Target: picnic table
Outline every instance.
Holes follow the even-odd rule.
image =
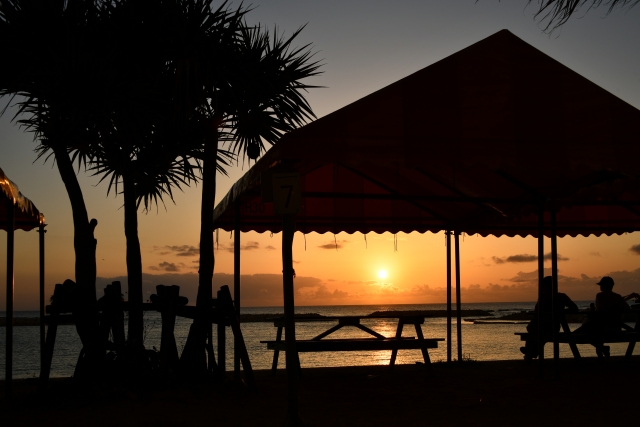
[[[425,365],[430,368],[431,361],[429,356],[428,349],[438,347],[438,341],[444,341],[444,338],[424,338],[421,326],[424,322],[424,316],[399,316],[395,337],[386,337],[361,323],[361,319],[391,319],[386,316],[330,316],[321,318],[313,317],[308,318],[302,317],[296,317],[296,322],[336,322],[338,323],[310,340],[295,340],[296,352],[353,351],[373,351],[392,350],[389,367],[392,368],[395,364],[398,350],[421,350]],[[277,329],[275,341],[259,341],[266,344],[269,350],[275,350],[272,364],[272,373],[276,373],[280,351],[286,351],[286,346],[282,336],[285,323],[283,318],[274,318],[274,325]],[[327,339],[326,337],[346,326],[357,328],[369,334],[371,338],[355,338]],[[414,325],[417,337],[402,337],[404,325]],[[298,366],[300,367],[299,357]]]
[[[557,342],[569,345],[574,357],[577,361],[581,360],[581,356],[577,346],[579,344],[591,344],[596,339],[604,344],[615,343],[628,343],[627,349],[625,353],[625,357],[628,361],[631,358],[636,342],[640,341],[640,304],[635,304],[631,306],[632,312],[637,314],[635,325],[632,327],[621,321],[620,326],[622,331],[610,334],[600,334],[596,335],[583,333],[576,333],[571,331],[566,320],[565,313],[560,316],[560,323],[563,331],[556,334]],[[517,332],[514,334],[520,336],[521,341],[527,341],[532,339],[536,340],[536,335],[528,332]],[[554,341],[551,336],[543,336],[540,357],[544,357],[543,354],[544,344]]]

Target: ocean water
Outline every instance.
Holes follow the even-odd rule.
[[[462,357],[480,361],[518,359],[522,358],[519,348],[522,344],[514,333],[525,331],[525,324],[478,324],[462,321]],[[39,328],[35,326],[14,327],[13,378],[25,378],[38,377],[40,368]],[[336,352],[300,353],[301,367],[320,367],[388,364],[391,351],[365,351],[361,352]],[[273,358],[273,351],[267,350],[260,340],[275,340],[276,329],[271,322],[241,323],[242,331],[253,369],[270,369]],[[60,325],[58,330],[53,359],[51,376],[56,377],[67,377],[72,375],[81,347],[74,325]],[[296,307],[296,313],[317,313],[328,316],[362,316],[376,311],[393,310],[445,310],[446,304],[417,304],[411,305],[309,306]],[[480,303],[462,304],[462,309],[476,309],[490,311],[496,316],[533,309],[535,302],[515,303]],[[145,347],[160,349],[161,318],[158,312],[145,312]],[[333,322],[301,322],[296,324],[296,334],[298,339],[309,339],[334,326]],[[446,318],[427,318],[421,328],[425,338],[446,338]],[[386,336],[394,336],[398,319],[363,319],[362,324]],[[183,347],[192,320],[177,317],[175,334],[179,352]],[[419,350],[400,350],[396,363],[411,364],[423,360]],[[330,338],[345,338],[368,337],[366,333],[354,327],[347,326],[332,334]],[[231,329],[227,328],[226,370],[233,370],[233,338]],[[242,308],[242,314],[274,314],[283,312],[282,307]],[[5,328],[0,328],[0,379],[5,377]],[[440,342],[439,348],[428,350],[432,361],[446,361],[446,342]],[[452,356],[458,357],[455,317],[452,326]],[[611,355],[623,355],[626,350],[626,344],[611,344]],[[595,356],[595,350],[590,346],[578,346],[584,356]],[[560,357],[572,357],[568,346],[560,345]],[[37,317],[39,312],[16,312],[15,317]],[[404,327],[403,336],[417,336],[412,325]],[[580,308],[588,307],[589,302],[576,302]],[[284,358],[281,354],[279,367],[284,368]],[[640,354],[640,345],[633,353]],[[580,325],[570,324],[572,330]]]

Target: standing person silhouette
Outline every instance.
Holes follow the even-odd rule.
[[[534,312],[534,317],[527,326],[527,330],[534,338],[528,339],[525,346],[519,349],[524,355],[526,361],[539,357],[539,347],[537,339],[538,326],[540,323],[540,331],[544,340],[548,340],[553,334],[554,328],[557,332],[560,328],[560,317],[564,312],[566,307],[568,312],[578,312],[578,307],[565,293],[557,293],[555,323],[552,315],[553,287],[553,278],[550,276],[546,276],[541,283],[541,298],[536,304]]]
[[[595,302],[590,305],[591,310],[588,314],[582,326],[575,330],[574,333],[584,333],[592,335],[593,339],[591,343],[596,348],[596,353],[599,359],[610,357],[610,347],[604,345],[603,336],[607,334],[614,334],[621,331],[622,314],[631,310],[626,301],[632,298],[637,298],[639,294],[633,293],[624,297],[612,291],[615,283],[613,279],[608,276],[604,276],[598,283],[601,291],[596,295]]]

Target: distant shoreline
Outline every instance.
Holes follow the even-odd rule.
[[[394,310],[390,311],[377,311],[368,315],[360,317],[365,320],[367,317],[382,318],[397,318],[400,316],[423,316],[427,318],[440,318],[448,316],[446,310]],[[241,314],[240,319],[240,323],[263,322],[271,322],[278,318],[284,317],[284,313],[256,313],[254,314]],[[300,319],[301,323],[306,320],[315,321],[327,318],[327,321],[331,321],[336,316],[326,316],[316,313],[296,313],[295,317]],[[14,317],[14,326],[39,326],[40,322],[39,317]],[[493,313],[485,310],[462,309],[461,316],[470,317],[489,317],[493,318]],[[6,317],[0,317],[0,327],[6,326]],[[452,310],[452,317],[458,316],[456,310]],[[64,324],[74,324],[71,322],[61,323]]]

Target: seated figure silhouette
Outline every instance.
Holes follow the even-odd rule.
[[[595,347],[598,358],[608,358],[610,355],[610,347],[604,345],[604,336],[621,332],[622,314],[631,310],[626,301],[632,298],[637,298],[639,294],[633,293],[624,297],[612,291],[614,286],[614,282],[612,278],[608,276],[604,276],[598,283],[601,291],[596,295],[595,302],[590,305],[591,310],[588,314],[582,326],[575,330],[574,333],[585,333],[594,336],[591,344]]]
[[[560,318],[566,308],[568,312],[578,312],[578,307],[565,293],[558,293],[555,306],[556,310],[556,315],[554,320],[552,313],[553,285],[553,278],[550,276],[546,276],[541,283],[541,298],[536,304],[534,312],[534,317],[527,326],[527,331],[532,335],[532,339],[527,340],[526,346],[519,348],[527,361],[538,357],[539,353],[539,344],[537,340],[538,328],[540,324],[540,331],[544,340],[549,340],[553,334],[554,330],[557,331],[560,329]]]

